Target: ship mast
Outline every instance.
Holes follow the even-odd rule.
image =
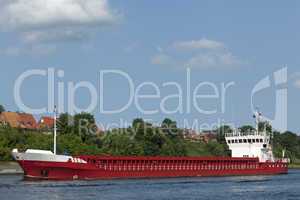
[[[56,139],[57,135],[56,137],[57,133],[57,123],[56,125],[57,117],[57,110],[55,105],[54,110],[54,141],[53,145],[54,143],[53,149],[54,153],[53,151],[54,155],[56,155]]]
[[[259,133],[259,124],[261,121],[260,122],[261,118],[261,114],[258,109],[258,107],[253,116],[255,118],[255,122],[256,128],[257,133]]]

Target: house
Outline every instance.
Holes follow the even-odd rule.
[[[0,126],[6,126],[7,124],[3,115],[2,114],[1,112],[0,117]]]
[[[8,125],[13,128],[18,128],[20,125],[19,121],[19,117],[18,113],[14,112],[2,112],[1,114],[1,118],[2,124],[7,125]]]
[[[184,139],[195,142],[202,142],[207,143],[213,141],[217,141],[217,136],[215,132],[213,131],[204,131],[200,133],[195,131],[195,130],[188,129],[184,129],[183,133],[184,137]]]
[[[8,125],[13,128],[32,129],[37,129],[37,123],[35,119],[32,114],[23,113],[11,112],[2,112],[0,116],[0,120],[2,124],[7,125]]]
[[[194,130],[189,129],[185,129],[183,132],[184,139],[186,140],[198,142],[196,141],[202,141],[201,135]]]
[[[45,116],[41,117],[41,118],[38,124],[38,128],[41,129],[46,129],[48,130],[53,128],[54,126],[54,118],[46,116]]]
[[[211,131],[206,131],[202,133],[201,136],[201,140],[206,143],[213,141],[217,141],[217,134],[215,132]]]
[[[35,119],[32,114],[23,113],[19,113],[19,118],[20,128],[27,129],[37,129],[37,123]]]

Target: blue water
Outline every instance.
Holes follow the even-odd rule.
[[[265,200],[269,199],[274,200],[289,200],[300,199],[300,170],[290,170],[289,175],[265,176],[231,177],[204,178],[202,177],[192,178],[153,179],[127,180],[91,181],[59,182],[30,182],[22,181],[22,176],[10,175],[0,176],[0,200],[42,200],[46,199],[53,200],[59,199],[80,200],[86,199],[97,200],[103,199],[107,200],[122,199],[131,199],[144,200],[153,199],[157,200],[164,199],[203,199],[207,200],[212,199],[235,199],[239,200],[248,199]]]

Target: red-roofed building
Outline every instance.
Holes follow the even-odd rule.
[[[54,126],[54,119],[51,117],[49,117],[45,116],[41,118],[38,125],[39,129],[52,129]]]
[[[202,138],[203,142],[207,143],[213,141],[217,141],[217,136],[215,132],[205,132],[202,134]]]
[[[33,115],[25,113],[9,112],[2,112],[1,115],[0,119],[1,123],[5,125],[9,125],[11,127],[15,128],[32,129],[36,129],[37,127],[37,123]]]
[[[23,113],[19,113],[19,120],[20,128],[29,129],[37,129],[37,123],[35,119],[32,114]]]
[[[200,133],[199,133],[194,130],[189,129],[185,129],[183,133],[184,137],[184,139],[191,141],[197,142],[201,142],[208,143],[212,141],[217,141],[217,136],[215,132],[213,131],[204,131]]]

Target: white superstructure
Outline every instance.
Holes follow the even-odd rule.
[[[40,150],[33,149],[29,149],[24,152],[20,152],[16,149],[13,149],[12,154],[15,160],[20,161],[30,161],[49,162],[67,162],[78,163],[82,163],[86,164],[87,162],[84,160],[79,158],[75,158],[71,156],[61,155],[57,155],[50,151]]]
[[[226,143],[227,143],[232,154],[232,157],[258,157],[260,162],[272,161],[273,162],[274,160],[271,143],[271,133],[269,133],[265,130],[260,132],[258,127],[262,117],[260,113],[258,112],[257,112],[253,115],[256,119],[256,130],[252,131],[244,132],[239,131],[241,130],[235,130],[231,133],[226,133],[225,135]]]

